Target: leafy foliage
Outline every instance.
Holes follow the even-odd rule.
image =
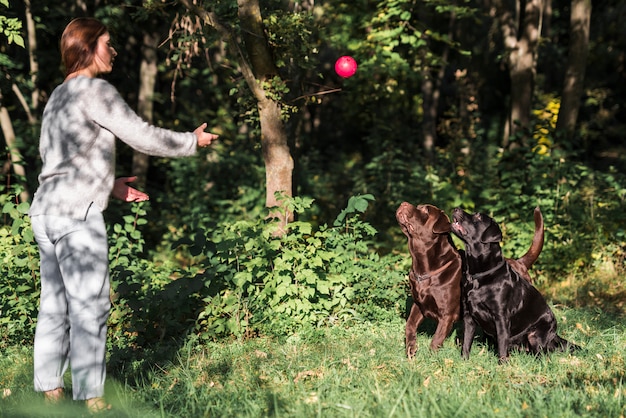
[[[20,47],[24,48],[24,40],[21,34],[22,24],[21,20],[17,18],[8,17],[3,14],[0,14],[0,33],[6,37],[8,44],[14,43]],[[0,5],[5,7],[9,7],[9,0],[0,0]]]
[[[192,245],[192,252],[205,254],[210,261],[211,266],[207,288],[219,279],[220,292],[204,299],[205,308],[199,317],[198,328],[200,335],[206,338],[215,338],[226,335],[249,336],[262,332],[271,334],[289,332],[307,326],[344,323],[356,320],[368,319],[369,313],[361,310],[372,303],[367,298],[374,289],[395,289],[394,296],[382,295],[378,307],[384,311],[399,313],[397,303],[404,291],[402,274],[398,274],[389,281],[379,283],[372,262],[378,259],[370,253],[367,242],[377,231],[355,217],[355,213],[364,211],[371,196],[355,197],[331,228],[325,225],[314,231],[309,223],[299,221],[289,224],[289,232],[278,239],[272,234],[277,225],[273,222],[255,222],[241,221],[225,227],[213,242],[209,236],[215,232],[209,231],[207,237],[197,237],[192,241],[179,241]],[[288,209],[299,213],[311,206],[312,200],[295,197],[287,202]]]
[[[3,279],[0,288],[0,347],[8,343],[15,344],[21,344],[31,340],[36,320],[39,292],[39,273],[38,252],[30,225],[30,220],[26,214],[29,208],[29,203],[17,203],[17,197],[21,190],[11,187],[7,189],[0,186],[0,206],[2,210],[3,222],[0,228],[0,275]]]

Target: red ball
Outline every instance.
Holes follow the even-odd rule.
[[[341,77],[346,78],[353,76],[356,72],[358,66],[356,61],[350,56],[343,56],[336,60],[335,66],[335,70],[337,74]]]

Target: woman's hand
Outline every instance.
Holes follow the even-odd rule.
[[[126,202],[139,202],[149,200],[149,196],[145,193],[133,188],[127,184],[136,181],[137,177],[135,175],[130,177],[121,177],[115,180],[115,181],[112,193],[113,197]]]
[[[207,123],[203,123],[203,124],[194,130],[194,133],[197,137],[197,141],[198,147],[205,147],[211,145],[212,141],[217,140],[219,135],[214,134],[203,131],[207,128]]]

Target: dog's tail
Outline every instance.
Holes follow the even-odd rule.
[[[542,250],[544,242],[544,223],[542,214],[540,208],[536,207],[534,210],[534,217],[535,227],[534,236],[530,247],[528,251],[520,258],[517,260],[520,262],[528,269],[532,268],[531,267],[538,258]]]

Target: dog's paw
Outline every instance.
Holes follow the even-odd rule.
[[[417,350],[415,346],[413,346],[407,348],[406,353],[408,360],[413,360],[415,356],[416,350]]]

